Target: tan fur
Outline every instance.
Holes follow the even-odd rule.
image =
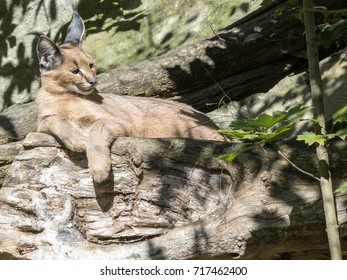
[[[111,164],[109,147],[116,137],[124,136],[158,138],[171,137],[180,137],[221,141],[225,141],[224,137],[217,132],[217,128],[206,115],[187,105],[167,100],[153,98],[122,96],[97,92],[88,81],[96,78],[95,62],[92,57],[79,46],[71,44],[64,44],[58,48],[63,56],[62,63],[50,71],[43,71],[41,76],[42,86],[38,93],[36,101],[38,109],[38,130],[58,137],[68,149],[77,152],[82,152],[86,151],[91,174],[96,182],[101,182],[108,178]],[[72,73],[76,68],[80,69],[80,74]]]

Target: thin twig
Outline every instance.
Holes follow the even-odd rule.
[[[210,28],[216,37],[220,42],[223,46],[227,47],[227,44],[225,43],[227,40],[219,36],[214,30],[210,24]]]
[[[275,148],[276,151],[291,165],[296,169],[302,173],[320,182],[320,179],[312,174],[300,168],[294,163],[290,160],[279,150]]]
[[[209,72],[207,68],[204,68],[206,72],[217,86],[223,94],[224,95],[223,98],[222,97],[218,104],[218,107],[220,107],[221,103],[225,97],[230,100],[228,101],[231,102],[232,102],[231,98],[230,98],[219,84],[214,78],[210,72]]]

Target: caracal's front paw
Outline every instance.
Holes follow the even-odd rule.
[[[77,137],[75,138],[74,138],[63,141],[66,147],[70,150],[74,152],[82,153],[83,152],[86,150],[86,140],[82,137]]]
[[[94,181],[97,183],[101,183],[107,180],[110,174],[111,168],[111,164],[110,160],[101,161],[99,160],[100,161],[90,162],[89,165],[89,169]]]

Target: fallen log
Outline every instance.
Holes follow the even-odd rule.
[[[299,172],[271,149],[259,150],[243,154],[234,164],[228,164],[215,157],[232,149],[233,144],[182,139],[146,139],[118,138],[112,147],[113,179],[102,185],[94,184],[88,170],[85,155],[70,152],[62,148],[54,138],[45,134],[34,133],[28,135],[24,143],[25,149],[16,158],[0,191],[0,258],[31,259],[182,259],[215,258],[270,259],[286,258],[299,259],[315,258],[322,259],[329,258],[323,210],[319,186],[319,182]],[[314,173],[316,168],[311,149],[289,145],[285,149],[288,157],[306,170]],[[341,142],[332,153],[332,167],[335,183],[339,184],[347,175],[345,143]],[[347,258],[347,216],[346,211],[347,193],[338,193],[336,197],[338,219],[342,238],[343,254]]]
[[[239,100],[254,93],[265,92],[285,76],[301,68],[306,62],[306,58],[299,53],[305,51],[305,41],[303,23],[293,17],[292,12],[293,8],[288,1],[276,1],[276,3],[264,8],[258,9],[244,18],[230,25],[214,36],[191,45],[155,58],[119,67],[102,73],[98,77],[100,91],[126,95],[159,96],[183,101],[204,112],[209,111],[217,107],[221,100],[226,97],[230,100]],[[334,1],[318,0],[314,4],[332,9],[346,7],[343,0]],[[242,84],[241,89],[236,86],[240,80],[246,80],[250,82]],[[230,85],[219,89],[217,83],[225,83]],[[210,87],[216,91],[212,94],[205,89]],[[279,10],[281,16],[275,16]],[[265,69],[260,67],[267,65]],[[254,71],[257,68],[262,70]]]

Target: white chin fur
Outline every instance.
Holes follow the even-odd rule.
[[[91,89],[83,89],[79,87],[76,85],[74,85],[74,90],[72,90],[78,94],[83,95],[88,95],[93,92],[94,88],[94,87],[89,88]]]
[[[87,90],[79,90],[78,93],[85,95],[87,95],[91,93],[93,93],[91,92],[95,89],[92,87],[91,89]]]

